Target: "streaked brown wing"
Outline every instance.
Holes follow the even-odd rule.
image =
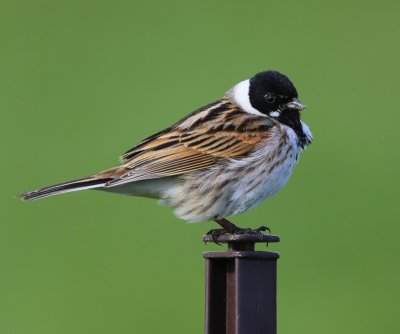
[[[217,162],[229,158],[240,158],[250,153],[259,142],[270,137],[272,127],[276,125],[268,118],[243,112],[227,100],[220,100],[209,106],[193,113],[167,129],[156,134],[146,139],[123,155],[124,165],[119,170],[118,177],[108,182],[107,187],[140,180],[157,178],[182,174],[210,167]]]
[[[154,145],[156,145],[168,138],[179,138],[181,131],[175,133],[171,133],[176,128],[184,129],[185,128],[194,128],[197,122],[202,123],[206,119],[209,121],[211,118],[216,116],[222,112],[227,110],[232,109],[232,104],[226,99],[220,99],[195,111],[180,120],[172,126],[157,133],[143,140],[137,145],[132,148],[126,152],[121,156],[121,162],[125,163],[135,156],[143,151],[147,144],[154,142]]]

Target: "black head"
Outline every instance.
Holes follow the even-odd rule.
[[[260,112],[275,118],[279,118],[279,115],[285,112],[296,111],[300,111],[306,107],[297,99],[298,97],[297,90],[289,79],[284,75],[276,71],[265,71],[257,74],[250,79],[249,96],[251,105]]]
[[[303,136],[303,131],[300,119],[300,111],[307,107],[299,101],[297,91],[292,82],[284,75],[276,71],[265,71],[257,74],[249,80],[249,100],[252,107],[264,114],[279,121],[279,122],[289,126],[296,132],[299,137]]]

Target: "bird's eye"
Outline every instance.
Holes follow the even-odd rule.
[[[272,104],[275,100],[275,95],[274,97],[271,93],[267,93],[265,96],[265,100],[266,99],[268,103]]]

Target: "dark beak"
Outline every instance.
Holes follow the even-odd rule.
[[[305,105],[298,100],[297,98],[293,98],[293,100],[287,104],[287,108],[294,110],[296,110],[300,111],[305,109],[306,107],[306,105]]]

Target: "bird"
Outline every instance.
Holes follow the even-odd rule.
[[[214,221],[219,224],[221,233],[235,234],[250,230],[241,228],[229,221],[226,217],[247,211],[273,195],[287,183],[299,158],[299,154],[310,144],[313,138],[310,129],[300,118],[300,112],[307,108],[299,99],[295,86],[286,75],[274,70],[268,70],[257,73],[250,78],[236,84],[219,99],[192,112],[171,126],[148,137],[127,151],[121,156],[119,165],[89,176],[20,194],[20,199],[28,201],[69,192],[91,189],[114,193],[159,199],[163,203],[170,206],[178,218],[191,222]],[[267,229],[263,226],[256,231]]]

